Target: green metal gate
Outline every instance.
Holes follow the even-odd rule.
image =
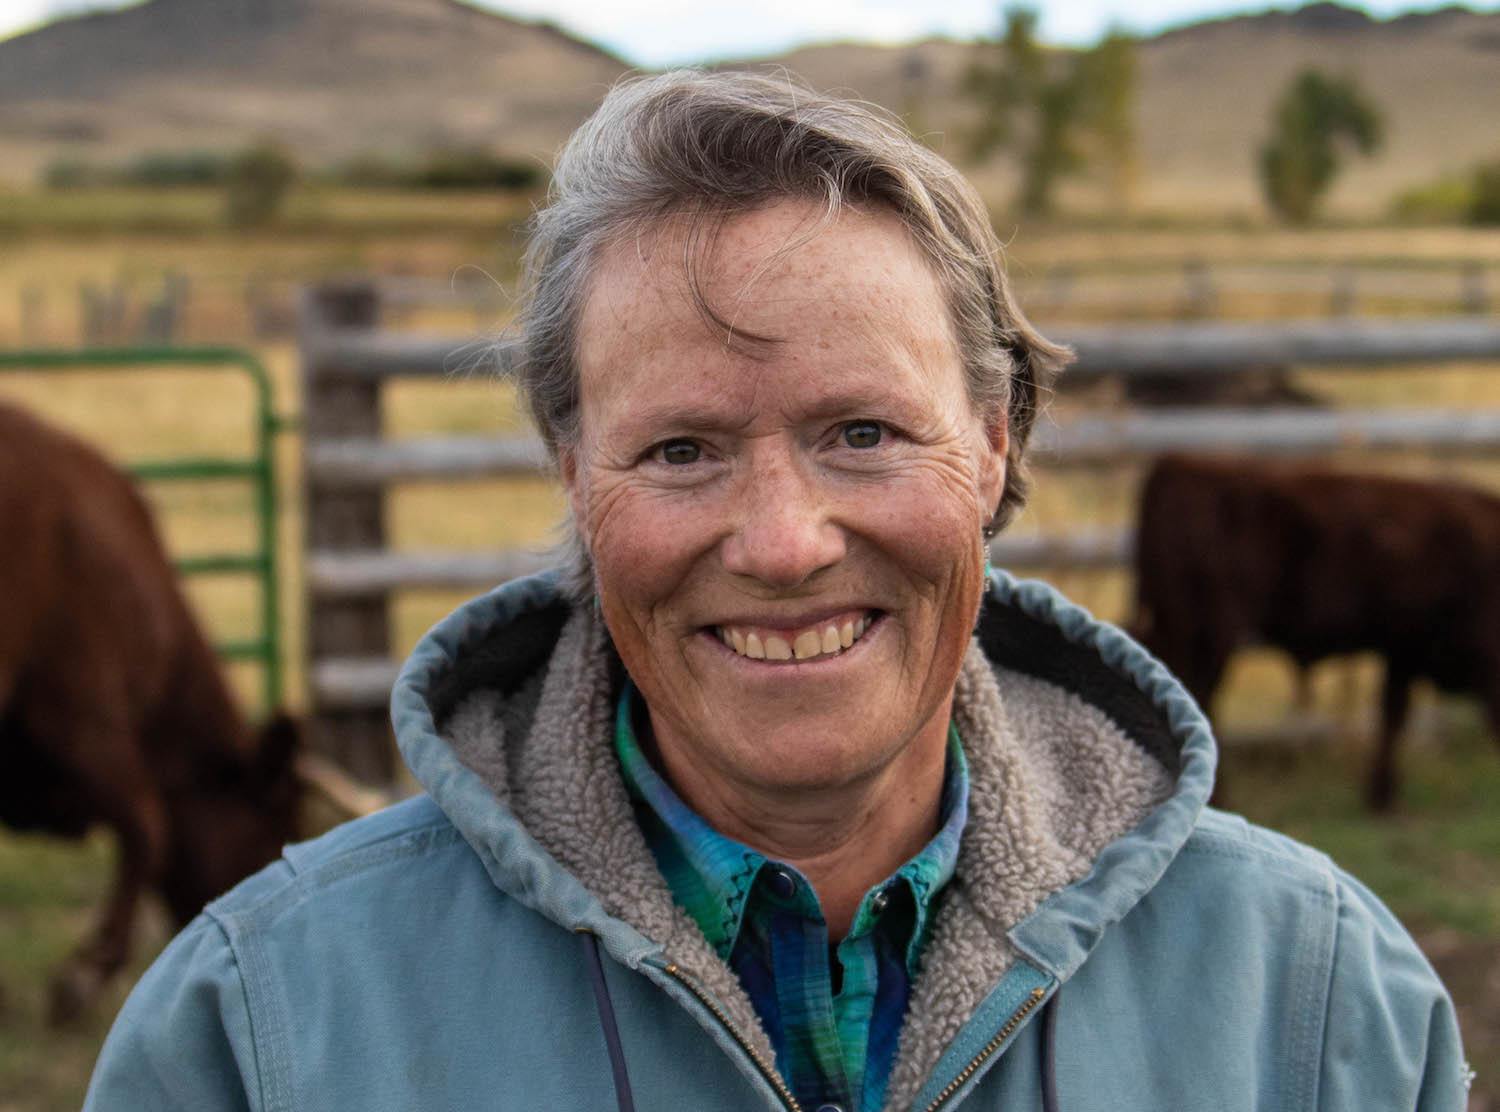
[[[281,424],[273,413],[270,380],[257,357],[241,349],[214,347],[133,347],[66,350],[30,350],[0,351],[0,371],[23,372],[83,370],[89,371],[176,368],[246,375],[256,397],[253,431],[255,450],[248,458],[218,457],[186,457],[142,462],[126,468],[138,479],[149,482],[172,482],[242,479],[251,484],[256,517],[255,542],[251,551],[203,554],[176,562],[181,575],[244,574],[258,579],[260,591],[260,628],[257,636],[216,645],[219,655],[228,660],[257,662],[261,665],[265,706],[268,710],[281,704],[283,677],[281,652],[277,542],[278,493],[275,481],[274,436]]]

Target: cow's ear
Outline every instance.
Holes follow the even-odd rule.
[[[302,731],[299,721],[285,712],[277,711],[261,728],[258,747],[255,759],[256,769],[262,782],[273,782],[283,778],[291,767],[296,753],[302,744]]]

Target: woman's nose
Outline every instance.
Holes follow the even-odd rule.
[[[838,563],[846,553],[844,530],[830,519],[827,501],[812,477],[804,475],[793,460],[782,458],[757,465],[739,491],[733,511],[734,527],[722,546],[722,557],[727,571],[759,580],[772,587],[787,588],[799,586],[819,571]]]

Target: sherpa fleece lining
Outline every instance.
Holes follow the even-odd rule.
[[[891,1110],[908,1107],[950,1043],[1016,959],[1006,932],[1051,894],[1083,877],[1102,848],[1131,829],[1171,791],[1170,758],[1157,744],[1133,742],[1105,712],[1053,683],[990,663],[977,642],[966,655],[956,689],[954,714],[970,768],[969,816],[954,877],[945,890],[913,989],[885,1104]],[[604,626],[585,608],[568,618],[547,665],[523,680],[511,673],[507,690],[479,686],[464,697],[451,694],[454,710],[442,729],[457,758],[480,776],[545,850],[599,898],[606,911],[662,944],[668,957],[714,995],[739,1033],[769,1060],[774,1054],[755,1011],[733,971],[717,956],[690,917],[675,904],[635,820],[612,746],[613,715],[622,674]]]

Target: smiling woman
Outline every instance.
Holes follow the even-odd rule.
[[[985,573],[987,541],[1025,499],[1024,452],[1038,400],[1066,356],[1027,325],[1010,296],[985,211],[961,177],[888,118],[779,79],[685,71],[621,84],[568,145],[532,234],[518,376],[568,491],[571,539],[561,572],[508,585],[465,606],[431,632],[404,668],[392,700],[399,745],[429,795],[286,852],[286,859],[213,904],[142,980],[105,1047],[90,1095],[91,1108],[403,1108],[808,1110],[1189,1108],[1460,1109],[1463,1078],[1452,1004],[1407,935],[1367,891],[1313,852],[1206,808],[1215,756],[1206,721],[1174,679],[1136,645],[1043,587]]]
[[[563,451],[563,470],[612,639],[644,699],[658,753],[674,785],[720,830],[747,842],[753,832],[710,802],[722,786],[763,814],[794,802],[783,790],[858,786],[859,803],[838,810],[893,830],[893,802],[925,780],[927,805],[939,797],[953,685],[978,611],[984,558],[981,531],[1001,499],[1007,439],[1003,412],[984,420],[968,403],[961,362],[938,282],[894,215],[848,210],[822,228],[810,201],[776,203],[726,220],[698,268],[703,298],[733,329],[721,329],[684,295],[682,228],[671,225],[612,246],[597,265],[578,335],[581,415],[577,448]],[[918,841],[875,865],[883,878],[925,842],[928,823],[917,823]],[[745,653],[725,651],[726,629],[741,631]],[[695,398],[692,413],[654,403],[671,397]],[[839,651],[843,625],[852,633],[848,652]]]

